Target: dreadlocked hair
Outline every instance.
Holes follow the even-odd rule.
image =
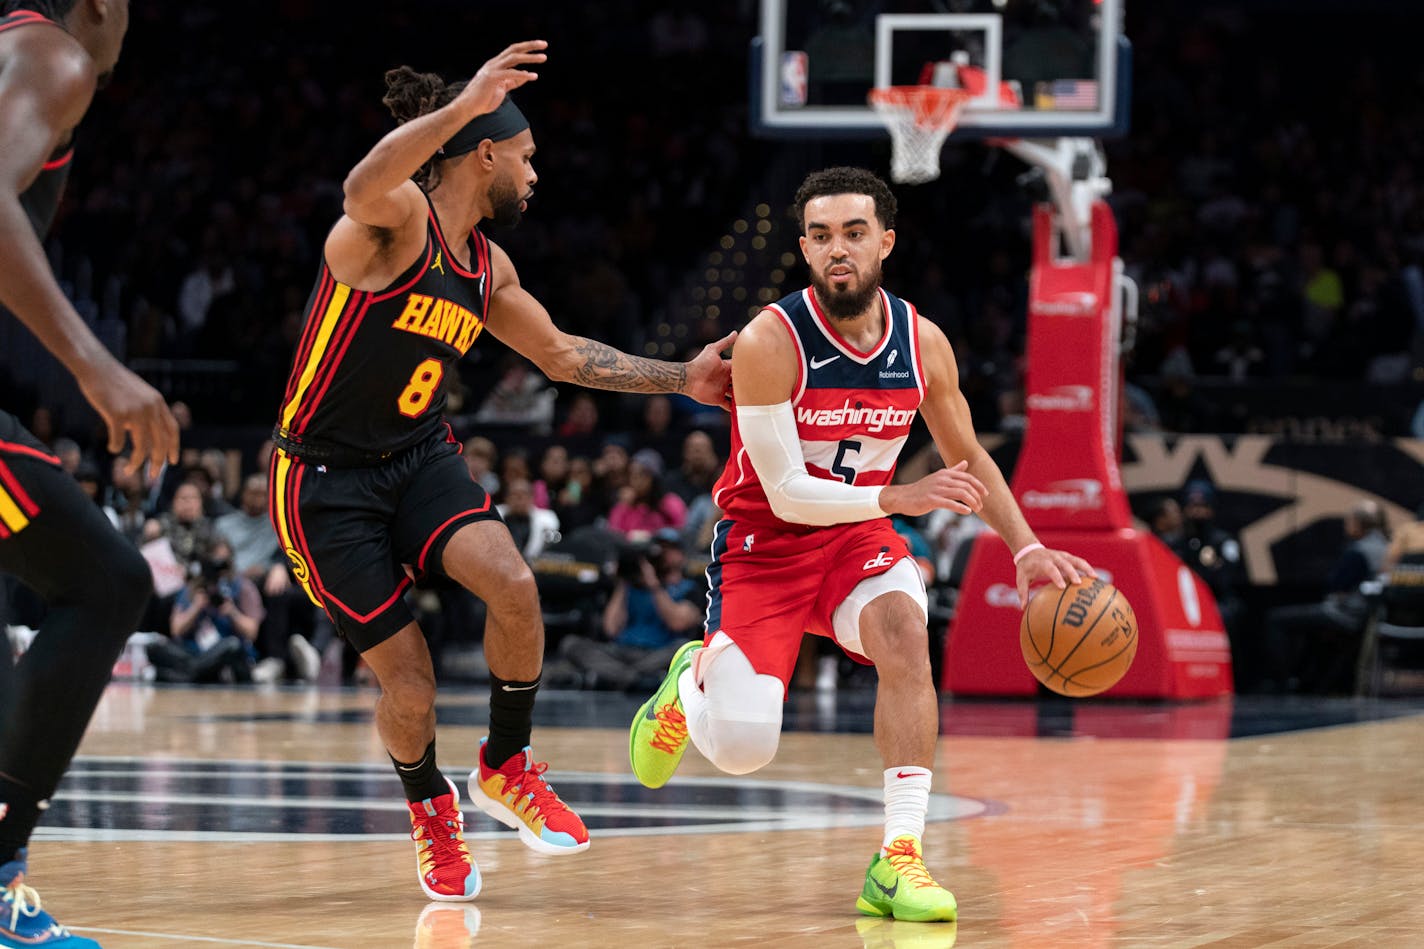
[[[8,15],[17,11],[26,10],[37,12],[52,20],[57,21],[67,16],[76,6],[77,0],[0,0],[0,15]]]
[[[438,75],[431,73],[420,73],[407,66],[403,65],[385,72],[386,93],[382,100],[398,123],[402,124],[437,110],[453,101],[466,84],[463,80],[449,85]],[[438,156],[433,156],[412,175],[412,179],[424,190],[429,192],[439,185]]]

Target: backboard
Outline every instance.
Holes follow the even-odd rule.
[[[961,115],[954,137],[1050,138],[1055,137],[1115,137],[1127,133],[1131,48],[1122,34],[1123,0],[761,0],[760,31],[751,51],[751,126],[760,136],[838,138],[883,136],[886,129],[866,102],[871,87],[931,82],[969,88],[976,93]]]

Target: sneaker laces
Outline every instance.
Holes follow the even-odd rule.
[[[451,858],[464,862],[469,853],[462,838],[463,822],[460,818],[451,819],[440,814],[430,815],[422,813],[417,815],[410,834],[412,840],[418,843],[423,839],[430,842],[429,848],[437,866],[441,866]],[[424,828],[424,836],[419,832]],[[441,830],[442,826],[450,831]]]
[[[546,818],[555,810],[568,810],[552,787],[542,776],[548,769],[548,762],[531,762],[516,776],[505,775],[505,794],[513,794],[511,804],[516,813],[527,822],[531,822],[542,814]],[[525,800],[524,807],[518,807],[522,796]]]
[[[913,841],[908,839],[899,838],[892,842],[886,853],[886,859],[896,871],[916,888],[938,887],[937,883],[930,875],[925,865],[921,854]]]
[[[674,755],[687,739],[688,731],[685,714],[677,702],[670,702],[657,709],[655,716],[658,726],[650,743],[651,747]]]
[[[18,874],[5,889],[4,901],[12,905],[9,927],[12,932],[17,931],[21,916],[36,917],[41,913],[41,900],[37,890],[23,883],[23,874]]]

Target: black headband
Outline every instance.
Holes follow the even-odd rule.
[[[473,151],[486,139],[496,142],[504,141],[517,135],[531,126],[510,97],[506,96],[500,106],[492,112],[476,116],[445,143],[437,153],[436,158],[449,159]]]

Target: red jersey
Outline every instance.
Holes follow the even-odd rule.
[[[918,314],[913,306],[881,289],[880,296],[886,317],[883,338],[868,352],[857,351],[840,336],[830,318],[823,313],[809,288],[767,307],[784,322],[796,345],[799,360],[796,385],[791,400],[807,472],[813,476],[859,486],[890,485],[900,453],[926,390],[919,351]],[[817,528],[785,522],[774,514],[743,446],[734,410],[729,460],[713,491],[714,500],[731,520],[793,533],[804,533]]]

